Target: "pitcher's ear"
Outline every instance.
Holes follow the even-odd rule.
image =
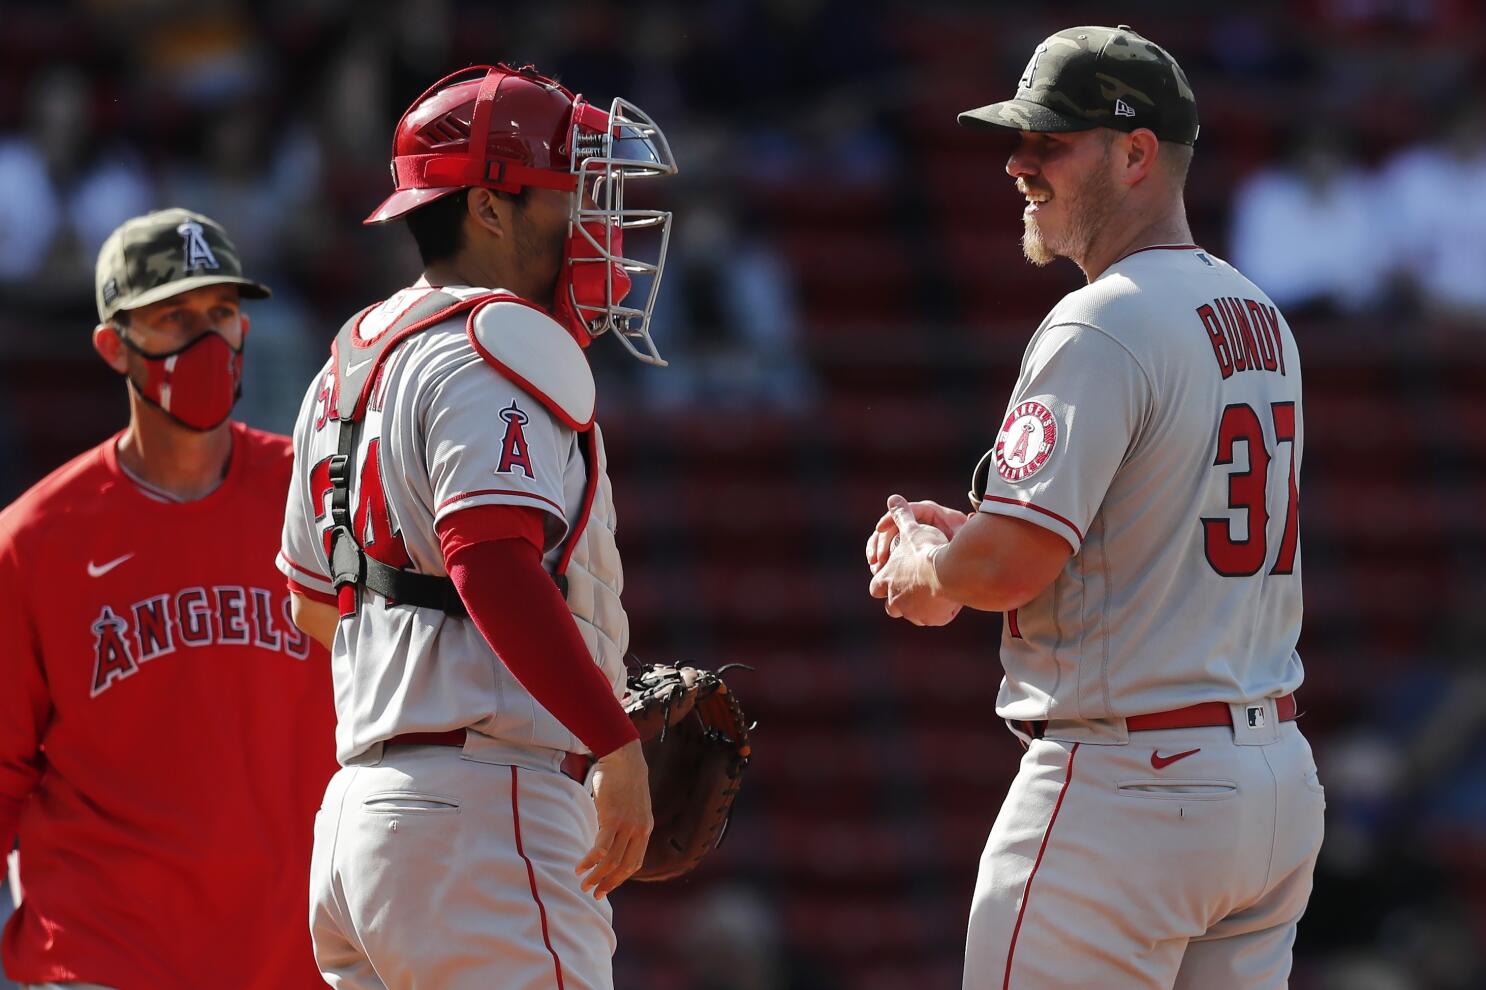
[[[1154,167],[1159,154],[1160,143],[1154,132],[1146,128],[1140,128],[1128,134],[1124,165],[1124,181],[1132,186],[1146,177]]]

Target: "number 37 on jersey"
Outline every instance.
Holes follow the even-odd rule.
[[[1231,403],[1223,409],[1218,426],[1214,471],[1226,473],[1227,506],[1232,512],[1222,516],[1202,518],[1206,560],[1222,576],[1243,577],[1258,574],[1272,558],[1268,574],[1293,574],[1298,544],[1298,486],[1296,454],[1298,403],[1284,400],[1262,407],[1247,403]]]

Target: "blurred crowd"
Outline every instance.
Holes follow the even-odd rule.
[[[243,418],[284,432],[334,331],[346,317],[417,276],[417,257],[405,232],[359,225],[388,189],[390,132],[402,109],[435,78],[472,61],[531,62],[597,100],[622,94],[663,124],[682,171],[653,197],[677,216],[654,334],[672,369],[644,380],[617,348],[595,347],[606,402],[661,414],[763,409],[808,428],[812,413],[833,399],[818,333],[846,303],[822,303],[809,289],[840,268],[859,280],[875,260],[912,284],[895,298],[886,283],[863,284],[852,311],[887,326],[995,324],[997,308],[972,305],[974,285],[957,284],[926,212],[924,128],[951,127],[962,91],[993,99],[1011,88],[1031,48],[1051,30],[1114,16],[1089,4],[870,3],[841,0],[653,0],[508,3],[354,0],[9,0],[0,29],[0,365],[83,362],[94,315],[92,272],[98,245],[122,219],[169,204],[202,210],[226,225],[251,275],[273,286],[274,299],[253,305]],[[1119,16],[1175,52],[1191,76],[1203,119],[1190,199],[1197,240],[1227,256],[1285,307],[1304,350],[1310,327],[1345,327],[1354,319],[1404,335],[1427,323],[1486,330],[1486,14],[1474,0],[1312,0],[1176,13],[1172,5],[1140,0]],[[1296,986],[1331,990],[1463,990],[1486,985],[1486,678],[1480,664],[1486,630],[1475,616],[1447,616],[1450,635],[1419,647],[1407,671],[1368,689],[1328,692],[1353,707],[1321,709],[1310,724],[1331,805],[1316,898],[1301,928]],[[841,984],[790,932],[771,897],[739,876],[739,886],[677,891],[692,911],[686,990],[830,990]],[[852,243],[828,244],[796,221],[813,199],[872,204],[862,223],[898,253],[859,264]],[[56,421],[0,416],[0,491],[9,499],[74,450],[39,465],[16,450],[65,431]],[[992,161],[972,184],[940,191],[968,225],[978,190],[1007,184]],[[1456,547],[1472,567],[1481,562],[1479,524]],[[1321,555],[1307,558],[1307,591],[1330,578]],[[1044,311],[1056,296],[1040,292],[1026,308]],[[1027,325],[995,331],[1024,338]],[[22,401],[0,395],[0,413]]]
[[[1372,168],[1360,159],[1346,132],[1326,125],[1298,125],[1283,158],[1251,175],[1237,190],[1233,207],[1230,259],[1294,317],[1416,312],[1480,327],[1486,321],[1486,175],[1486,110],[1468,90],[1442,115],[1438,133],[1398,148]]]
[[[890,166],[888,144],[863,121],[838,120],[808,139],[788,96],[807,73],[783,48],[840,53],[836,63],[811,67],[844,84],[876,60],[849,43],[849,33],[790,39],[789,31],[819,32],[819,18],[794,13],[820,4],[638,4],[620,8],[597,2],[501,8],[436,0],[416,4],[195,2],[94,3],[81,27],[59,4],[8,4],[0,47],[0,300],[19,326],[26,312],[87,316],[96,248],[118,221],[164,204],[199,203],[229,230],[251,271],[276,289],[273,301],[257,309],[245,401],[248,419],[283,429],[291,422],[301,385],[323,358],[323,342],[346,317],[419,271],[411,240],[399,229],[363,229],[359,222],[387,191],[391,130],[402,110],[432,81],[462,65],[495,59],[536,65],[596,100],[622,94],[660,120],[682,157],[682,177],[658,193],[676,210],[689,249],[671,265],[658,333],[680,359],[657,402],[685,402],[693,393],[796,407],[809,400],[810,382],[798,355],[799,318],[787,269],[744,200],[726,190],[747,172],[751,182],[783,181],[818,154],[874,177]],[[801,79],[755,69],[769,63],[797,65]],[[747,116],[759,125],[745,135],[723,123]]]

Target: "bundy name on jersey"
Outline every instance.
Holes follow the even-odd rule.
[[[278,652],[298,661],[308,658],[311,639],[292,622],[290,597],[263,588],[220,584],[212,587],[193,586],[143,599],[122,607],[104,603],[92,624],[93,664],[90,697],[95,697],[141,670],[141,665],[188,648],[240,645]]]
[[[1223,380],[1245,371],[1275,372],[1286,376],[1284,345],[1276,307],[1270,304],[1234,297],[1220,297],[1197,308],[1196,312],[1209,339]]]

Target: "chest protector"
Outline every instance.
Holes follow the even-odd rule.
[[[386,359],[398,345],[415,334],[454,319],[464,319],[471,345],[487,363],[538,401],[561,422],[576,431],[585,465],[584,496],[576,519],[568,519],[568,534],[550,570],[594,659],[616,685],[622,685],[629,624],[620,600],[623,578],[615,537],[616,522],[601,433],[593,421],[594,383],[586,359],[572,337],[540,309],[506,292],[492,292],[462,297],[432,289],[371,338],[361,336],[363,320],[374,307],[369,307],[343,325],[332,347],[335,375],[331,404],[337,424],[337,454],[330,460],[330,562],[334,586],[357,588],[356,607],[360,608],[363,587],[379,593],[391,604],[433,608],[461,618],[468,613],[450,578],[390,566],[366,554],[355,536],[350,503],[352,471],[359,430]]]

